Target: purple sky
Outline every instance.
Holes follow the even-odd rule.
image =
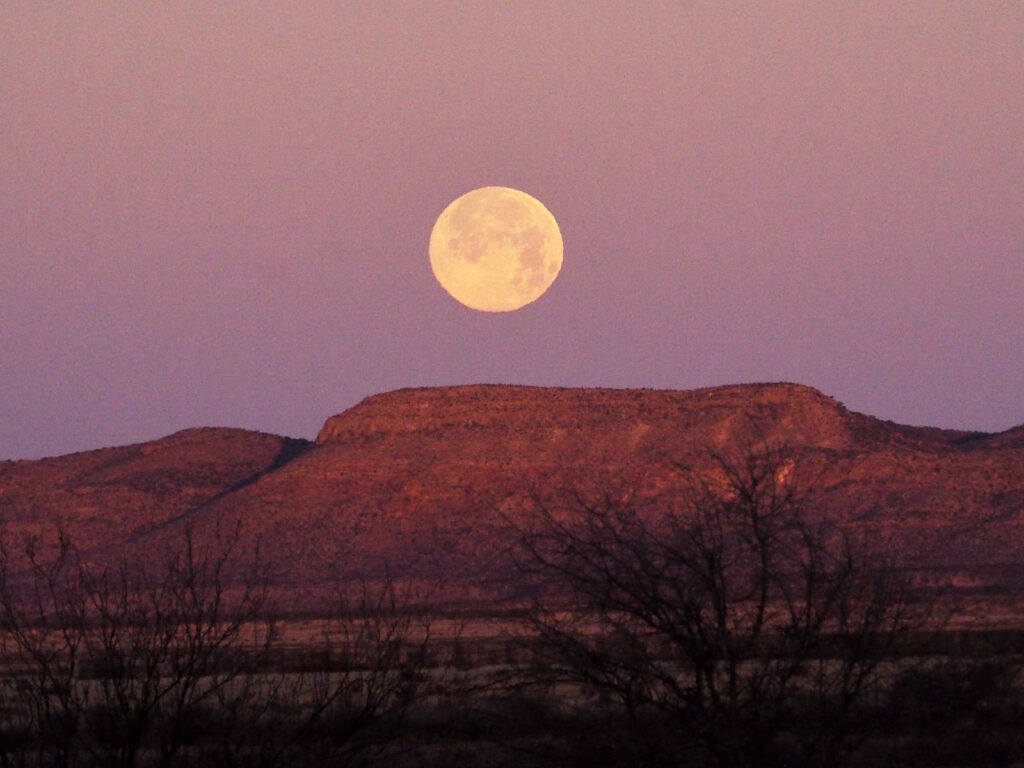
[[[749,381],[795,381],[817,387],[854,409],[901,422],[996,431],[1024,421],[1024,3],[1011,2],[806,2],[801,3],[453,1],[152,2],[4,0],[0,5],[0,458],[28,458],[155,438],[192,425],[227,425],[311,438],[326,418],[372,393],[407,386],[486,382],[683,389]],[[452,301],[431,275],[426,246],[435,217],[457,195],[484,185],[516,186],[541,200],[559,220],[566,248],[562,273],[546,296],[517,313],[479,314]]]

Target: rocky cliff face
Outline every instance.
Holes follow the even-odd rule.
[[[506,574],[498,565],[519,501],[528,490],[564,487],[588,477],[620,477],[661,467],[700,467],[713,451],[730,455],[764,443],[787,448],[794,477],[814,510],[834,518],[866,538],[896,547],[940,578],[955,573],[967,583],[1008,583],[1014,580],[1024,535],[1024,428],[987,435],[897,425],[852,412],[814,389],[793,384],[752,384],[681,392],[671,391],[474,386],[402,390],[374,396],[327,421],[314,444],[234,430],[194,430],[150,443],[34,462],[0,463],[0,513],[11,529],[31,532],[59,520],[99,559],[117,556],[127,544],[144,550],[169,543],[187,523],[203,535],[240,523],[244,548],[259,549],[275,564],[274,578],[300,602],[333,581],[388,569],[467,597],[491,594]]]
[[[850,440],[850,430],[856,420],[841,404],[811,388],[793,384],[727,386],[693,391],[546,388],[490,385],[401,390],[371,397],[350,410],[328,419],[316,441],[320,445],[413,434],[422,439],[471,438],[475,435],[507,436],[513,443],[547,453],[549,444],[574,438],[641,452],[658,449],[670,435],[725,445],[747,434],[753,421],[772,433],[766,437],[828,445],[844,444]]]

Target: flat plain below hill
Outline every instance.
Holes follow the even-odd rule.
[[[923,582],[950,585],[964,594],[1001,599],[1024,592],[1024,425],[995,435],[899,425],[854,412],[816,390],[796,384],[748,384],[687,391],[572,389],[485,385],[400,390],[375,396],[327,420],[314,442],[234,429],[195,428],[150,442],[33,461],[0,461],[0,516],[9,542],[64,529],[87,559],[102,563],[138,556],[150,559],[180,539],[187,525],[206,543],[239,530],[239,553],[258,553],[270,566],[271,580],[297,610],[340,584],[388,574],[418,584],[442,602],[469,607],[487,605],[514,585],[514,574],[501,564],[522,499],[534,491],[569,487],[585,478],[620,478],[665,467],[705,467],[711,452],[734,456],[763,443],[782,448],[809,510],[837,521],[854,534],[900,552]]]

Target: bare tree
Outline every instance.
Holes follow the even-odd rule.
[[[225,724],[213,765],[270,768],[277,766],[361,766],[402,750],[396,745],[405,731],[410,708],[422,693],[431,640],[428,616],[388,578],[375,589],[363,586],[352,603],[337,594],[320,626],[319,638],[307,640],[305,649],[261,662],[262,673],[246,677],[243,685],[219,697],[218,707]]]
[[[0,698],[12,714],[0,727],[0,765],[97,766],[255,765],[265,767],[299,765],[353,765],[369,760],[397,738],[419,684],[430,632],[414,627],[414,619],[390,578],[380,590],[363,589],[353,605],[336,605],[336,615],[323,624],[323,637],[309,649],[278,649],[268,596],[267,571],[258,551],[245,563],[238,558],[238,530],[202,549],[188,530],[180,544],[157,563],[98,568],[89,565],[63,534],[51,552],[32,539],[19,550],[0,549],[0,641],[3,653]]]
[[[848,537],[802,508],[792,478],[792,464],[775,449],[752,449],[736,460],[717,455],[701,470],[675,467],[670,478],[649,476],[649,481],[534,495],[529,525],[520,527],[517,565],[547,591],[531,614],[529,632],[549,680],[575,684],[592,709],[601,701],[621,725],[613,755],[626,765],[838,765],[856,751],[854,722],[898,638],[912,623],[905,585],[890,561],[863,553]]]
[[[268,594],[258,552],[228,606],[226,573],[233,566],[237,533],[216,540],[210,551],[199,548],[188,530],[179,549],[169,551],[159,563],[95,569],[87,566],[69,538],[59,533],[55,555],[45,558],[36,539],[26,542],[21,563],[26,569],[20,584],[10,581],[11,552],[5,546],[0,577],[0,621],[5,661],[17,674],[5,680],[26,714],[22,724],[35,748],[37,763],[64,765],[171,765],[204,721],[200,713],[243,672],[237,662],[240,649],[267,642],[269,626],[261,621]],[[26,760],[30,752],[22,749],[19,759]],[[256,636],[244,635],[256,627]]]

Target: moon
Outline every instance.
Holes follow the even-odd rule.
[[[488,312],[505,312],[519,309],[542,296],[559,274],[563,258],[563,241],[556,219],[540,201],[519,190],[503,187],[483,187],[466,193],[452,202],[438,217],[430,236],[429,253],[432,270],[439,283],[454,298],[471,309]]]

